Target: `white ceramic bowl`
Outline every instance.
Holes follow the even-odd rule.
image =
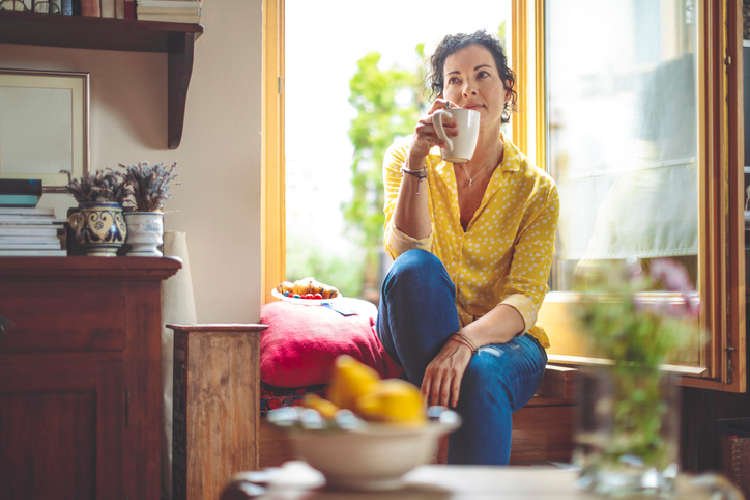
[[[440,436],[457,428],[460,424],[460,417],[449,409],[431,413],[436,416],[420,427],[409,427],[376,423],[367,423],[354,429],[307,429],[297,426],[285,426],[299,457],[323,474],[329,487],[337,489],[368,491],[378,491],[395,489],[401,486],[403,475],[417,466],[429,463],[435,454]]]

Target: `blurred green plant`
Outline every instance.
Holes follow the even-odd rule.
[[[672,259],[653,259],[647,269],[639,260],[617,261],[597,261],[578,270],[574,288],[580,292],[574,316],[596,355],[612,362],[596,369],[611,382],[611,392],[598,408],[611,413],[611,433],[605,443],[598,443],[604,448],[593,468],[613,466],[636,457],[647,467],[653,466],[662,471],[673,458],[673,450],[663,438],[662,422],[669,408],[664,395],[666,372],[662,367],[671,358],[695,345],[699,338],[699,307],[696,293],[684,268]]]
[[[661,365],[693,345],[698,338],[698,322],[699,308],[697,295],[684,268],[673,259],[654,259],[646,270],[643,262],[632,259],[627,261],[596,261],[596,264],[579,268],[574,279],[574,290],[579,291],[579,299],[575,310],[578,323],[587,336],[595,353],[613,361],[615,369],[626,371],[634,368],[651,372],[658,371]]]

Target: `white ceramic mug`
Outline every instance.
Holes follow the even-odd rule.
[[[462,163],[470,160],[477,144],[480,127],[480,113],[475,110],[460,108],[449,108],[436,110],[432,116],[433,124],[439,138],[445,142],[445,147],[441,148],[441,156],[444,161],[455,163]],[[445,134],[442,123],[442,115],[446,115],[453,118],[458,122],[457,127],[459,134],[457,137],[448,138]]]

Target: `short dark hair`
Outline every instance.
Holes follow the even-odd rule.
[[[471,45],[479,45],[488,49],[493,56],[499,76],[504,86],[511,94],[510,102],[506,104],[502,116],[502,122],[507,123],[510,119],[510,112],[515,109],[517,94],[514,88],[516,78],[515,74],[509,66],[508,61],[499,39],[482,29],[470,34],[460,33],[453,35],[446,35],[437,47],[430,59],[430,66],[427,79],[430,90],[430,97],[434,98],[442,94],[444,84],[443,77],[444,66],[446,58],[461,49]]]

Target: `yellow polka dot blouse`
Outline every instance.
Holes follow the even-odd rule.
[[[428,190],[423,180],[419,193],[427,193],[432,225],[431,235],[425,240],[416,240],[401,232],[392,221],[401,180],[401,168],[405,163],[409,148],[405,142],[394,144],[386,153],[384,160],[385,217],[384,230],[384,249],[394,259],[407,250],[417,248],[432,252],[442,261],[456,287],[456,304],[461,324],[465,326],[500,304],[511,305],[523,316],[526,331],[539,340],[545,348],[549,348],[549,340],[542,326],[536,323],[538,312],[547,293],[559,207],[558,195],[553,179],[541,169],[531,164],[527,158],[512,142],[504,138],[503,163],[494,171],[480,206],[464,231],[460,221],[456,179],[453,164],[441,161],[438,147],[432,149],[426,160],[428,168]]]

